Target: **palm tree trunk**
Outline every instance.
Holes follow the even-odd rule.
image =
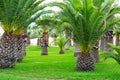
[[[16,53],[18,50],[16,43],[17,38],[16,37],[16,36],[10,33],[7,33],[5,32],[2,37],[1,40],[1,45],[0,58],[0,68],[7,68],[14,67],[16,63],[17,59],[17,55],[16,54],[18,53]]]
[[[23,41],[23,47],[22,52],[23,56],[26,56],[26,48],[27,44],[26,46],[26,41]]]
[[[102,39],[101,38],[100,50],[109,51],[107,52],[112,52],[112,50],[111,50],[109,45],[106,43],[113,43],[113,38],[114,34],[113,33],[113,29],[111,29],[105,34],[104,35]],[[102,47],[102,48],[101,49],[101,47]]]
[[[95,60],[93,56],[89,53],[87,54],[82,53],[78,56],[77,61],[76,68],[79,72],[79,70],[84,71],[91,70],[95,70]]]
[[[26,52],[23,51],[25,51],[24,49],[25,47],[24,46],[25,42],[24,44],[23,39],[21,35],[19,36],[17,36],[17,42],[16,40],[17,44],[17,49],[18,47],[17,56],[17,61],[20,62],[23,60],[23,56],[24,57]]]
[[[48,46],[42,46],[42,51],[41,55],[48,55]]]
[[[48,55],[48,40],[49,36],[47,30],[46,32],[46,28],[45,27],[43,34],[41,43],[42,45],[41,44],[42,50],[41,56],[42,55]]]

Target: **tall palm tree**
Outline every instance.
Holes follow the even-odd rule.
[[[49,41],[48,43],[49,39],[49,35],[48,30],[53,29],[53,26],[55,29],[54,25],[57,24],[57,20],[55,20],[55,16],[56,18],[55,14],[54,16],[50,16],[50,14],[46,14],[48,15],[43,15],[41,19],[40,17],[37,21],[36,19],[36,23],[35,21],[36,25],[40,26],[37,28],[42,28],[43,30],[43,34],[41,40],[41,44],[40,42],[42,49],[41,55],[48,55],[48,47]],[[53,12],[51,14],[55,12],[53,10]]]
[[[93,47],[105,32],[112,27],[112,26],[120,21],[120,19],[119,17],[115,17],[111,20],[109,20],[114,14],[119,13],[120,8],[116,6],[113,5],[114,1],[114,0],[81,0],[62,0],[65,2],[61,3],[56,2],[48,4],[51,5],[58,6],[62,9],[61,14],[62,15],[61,19],[65,22],[67,22],[72,25],[73,35],[74,40],[75,42],[78,46],[80,48],[81,52],[80,56],[78,56],[76,68],[78,70],[94,70],[95,68],[95,62],[94,58],[90,55],[90,52]]]
[[[14,67],[14,66],[16,62],[18,58],[19,60],[19,56],[22,56],[22,54],[20,50],[23,49],[18,47],[18,46],[22,46],[23,40],[22,42],[21,36],[23,32],[28,26],[30,24],[33,22],[34,22],[35,19],[42,14],[46,13],[45,12],[43,9],[45,8],[45,5],[41,4],[44,0],[0,0],[0,20],[2,27],[4,31],[4,33],[1,39],[1,45],[0,62],[0,68],[3,68]]]

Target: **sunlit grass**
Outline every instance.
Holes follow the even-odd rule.
[[[75,66],[76,68],[76,57],[72,56],[74,55],[73,53],[74,51],[72,46],[71,49],[67,51],[65,51],[65,54],[59,54],[59,48],[57,47],[49,47],[49,55],[47,56],[41,56],[41,51],[40,47],[34,46],[30,46],[28,47],[27,48],[27,55],[21,63],[17,63],[17,64],[14,68],[4,69],[0,69],[0,80],[120,80],[120,65],[116,64],[118,63],[111,59],[108,59],[105,61],[102,60],[101,62],[96,64],[96,70],[94,71],[80,72],[82,71],[76,71]]]

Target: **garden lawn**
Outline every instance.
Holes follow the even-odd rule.
[[[74,54],[73,55],[74,51],[72,46],[71,49],[67,51],[65,51],[65,54],[59,54],[59,48],[57,47],[49,47],[49,55],[47,56],[41,56],[41,51],[40,47],[34,46],[28,46],[27,49],[27,54],[23,61],[24,62],[19,63],[18,62],[14,68],[4,69],[0,69],[0,80],[120,80],[120,65],[116,63],[113,59],[108,59],[105,61],[102,60],[101,62],[96,64],[96,70],[94,71],[76,71],[75,66],[76,68],[76,57],[73,56]]]

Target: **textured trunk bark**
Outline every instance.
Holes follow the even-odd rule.
[[[16,63],[17,59],[17,55],[16,55],[18,50],[17,47],[16,42],[16,38],[17,40],[16,36],[12,35],[14,34],[8,33],[4,33],[2,37],[1,38],[1,42],[0,46],[1,44],[0,58],[0,68],[7,68],[14,67]]]
[[[44,46],[42,47],[42,51],[41,55],[48,55],[48,46]]]
[[[23,60],[23,56],[24,57],[26,52],[23,51],[25,51],[24,47],[25,49],[24,45],[25,43],[24,42],[24,38],[23,40],[22,35],[18,36],[17,37],[17,42],[16,40],[18,50],[17,53],[17,61],[20,62]]]
[[[23,45],[23,49],[22,50],[23,56],[26,56],[26,42],[24,42]]]
[[[109,51],[107,52],[112,52],[112,50],[111,50],[109,45],[107,44],[109,43],[113,43],[113,36],[114,38],[113,30],[111,29],[105,34],[104,34],[103,38],[101,40],[100,46],[100,50]]]
[[[80,55],[81,52],[79,48],[75,42],[74,44],[74,55],[75,57],[79,55]]]
[[[41,56],[42,55],[48,55],[48,40],[49,36],[47,31],[46,33],[46,28],[43,33],[43,35],[41,39],[40,44],[42,48]]]
[[[77,61],[76,68],[79,72],[81,69],[81,71],[94,70],[95,70],[95,59],[94,58],[91,54],[87,53],[89,54],[84,54],[82,53],[78,56]]]

